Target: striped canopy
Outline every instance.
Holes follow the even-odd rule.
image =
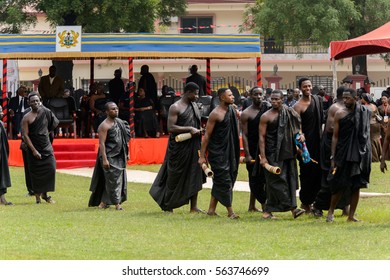
[[[126,33],[122,34],[82,34],[81,45],[81,52],[56,52],[56,41],[55,34],[50,34],[30,35],[0,34],[0,58],[15,59],[59,59],[122,58],[208,58],[228,59],[237,58],[255,58],[261,56],[260,43],[260,36],[256,34],[161,34],[143,34]]]

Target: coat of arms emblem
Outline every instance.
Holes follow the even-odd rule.
[[[71,47],[77,47],[75,46],[79,43],[78,41],[79,33],[72,30],[68,31],[69,30],[65,30],[63,31],[58,33],[58,36],[60,39],[59,43],[61,47],[65,47],[69,49]]]

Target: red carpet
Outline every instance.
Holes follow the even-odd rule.
[[[82,138],[78,139],[59,139],[55,138],[53,143],[53,147],[58,169],[70,168],[93,167],[95,163],[99,144],[97,139],[86,139]],[[139,138],[131,139],[129,146],[130,159],[128,161],[128,165],[161,164],[164,159],[168,141],[168,137],[166,136],[159,138]],[[21,151],[19,148],[20,144],[20,140],[9,140],[10,151],[9,164],[11,166],[23,166],[23,160]],[[242,149],[240,153],[244,153]]]
[[[98,139],[59,139],[55,138],[53,143],[53,147],[58,169],[65,168],[94,167],[98,149]],[[129,146],[130,159],[129,159],[128,164],[132,165],[137,164],[160,164],[163,162],[166,150],[168,138],[166,136],[161,138],[141,138],[131,139]],[[11,166],[23,166],[23,160],[20,148],[20,140],[9,140],[10,151],[9,164]]]

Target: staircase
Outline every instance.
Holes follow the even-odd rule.
[[[98,141],[93,139],[78,139],[75,141],[72,139],[55,139],[53,143],[54,154],[56,159],[56,169],[66,169],[88,167],[94,167],[96,159],[98,146]]]

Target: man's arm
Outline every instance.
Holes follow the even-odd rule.
[[[182,133],[186,133],[188,132],[192,134],[190,135],[200,135],[201,130],[191,126],[179,126],[177,125],[177,121],[180,111],[180,107],[176,104],[174,104],[170,106],[168,115],[167,126],[168,132],[178,134]]]
[[[107,136],[108,126],[106,123],[106,121],[104,121],[99,125],[98,129],[99,141],[99,147],[102,158],[102,164],[104,169],[109,169],[110,167],[110,165],[106,154],[105,143]]]
[[[339,126],[340,114],[340,110],[338,113],[337,111],[334,120],[333,134],[332,138],[331,149],[331,159],[330,157],[331,163],[331,170],[332,170],[336,167],[335,164],[334,158],[338,141],[339,137]]]
[[[268,114],[266,113],[261,116],[259,126],[259,141],[260,159],[260,163],[263,167],[267,162],[268,164],[268,161],[265,154],[265,139],[267,130],[268,118]]]
[[[37,158],[37,159],[41,159],[42,158],[40,153],[37,151],[28,135],[29,134],[29,130],[28,123],[29,125],[28,119],[30,118],[26,117],[29,115],[26,115],[22,120],[22,125],[21,130],[23,142],[25,143],[32,152],[33,156]]]
[[[248,139],[248,120],[249,118],[248,113],[244,111],[241,116],[240,123],[241,121],[242,137],[242,141],[245,154],[245,160],[246,162],[250,162],[252,159],[251,155],[250,155]]]
[[[385,156],[387,153],[389,148],[390,140],[390,125],[388,125],[386,132],[386,134],[384,140],[382,154],[380,165],[380,169],[384,174],[385,172],[386,169],[387,171],[387,165],[385,161]]]
[[[201,148],[200,152],[199,159],[198,163],[201,165],[207,162],[205,156],[205,155],[209,141],[210,138],[212,134],[216,123],[218,119],[217,118],[218,116],[217,111],[212,111],[207,122],[206,127],[205,133],[202,140]],[[214,109],[217,110],[219,109]]]

